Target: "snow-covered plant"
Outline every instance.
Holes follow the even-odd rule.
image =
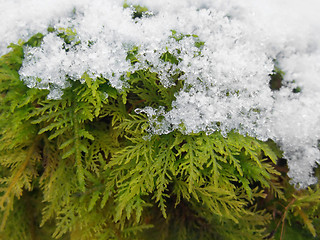
[[[192,239],[259,239],[273,237],[270,221],[272,212],[283,212],[279,221],[283,226],[288,216],[301,221],[314,236],[320,231],[315,226],[320,209],[318,184],[307,190],[302,190],[318,181],[313,171],[319,161],[320,117],[320,84],[319,51],[316,34],[301,40],[288,25],[278,25],[279,30],[265,24],[270,16],[250,0],[239,3],[232,1],[200,1],[195,3],[179,1],[173,3],[138,1],[123,4],[113,0],[91,2],[84,0],[75,4],[68,2],[62,7],[52,6],[36,19],[23,17],[20,31],[5,28],[4,42],[16,40],[9,52],[0,48],[0,89],[1,93],[0,118],[1,190],[0,205],[2,220],[0,237],[14,239],[54,238],[69,239]],[[281,156],[288,161],[289,173],[275,164]],[[312,13],[307,23],[312,23],[304,33],[309,34],[320,25],[313,24]],[[274,199],[275,204],[268,208],[262,198]],[[285,23],[298,23],[289,13]],[[19,8],[28,7],[27,3],[18,0]],[[279,210],[278,203],[287,207]]]

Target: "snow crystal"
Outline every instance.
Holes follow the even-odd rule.
[[[91,77],[103,76],[108,79],[113,87],[120,89],[127,85],[123,77],[126,73],[146,68],[158,73],[161,82],[166,88],[175,85],[171,76],[178,72],[183,72],[179,79],[185,82],[183,88],[177,93],[170,112],[163,107],[155,109],[151,107],[136,109],[136,114],[146,113],[150,122],[150,131],[154,134],[165,134],[177,130],[187,133],[204,131],[208,133],[220,130],[224,136],[232,130],[264,140],[272,139],[278,143],[288,161],[292,183],[300,187],[305,187],[317,181],[313,176],[313,169],[320,161],[319,141],[320,137],[320,48],[320,23],[318,15],[320,4],[318,0],[310,0],[302,2],[298,0],[262,0],[258,2],[254,0],[237,1],[233,0],[183,0],[171,1],[131,0],[129,4],[141,4],[154,13],[140,19],[132,19],[132,8],[123,9],[122,2],[113,0],[82,1],[18,0],[10,1],[0,0],[2,12],[0,34],[1,38],[0,55],[6,52],[5,46],[21,38],[25,40],[37,32],[45,33],[48,25],[63,33],[63,29],[70,29],[76,33],[76,37],[67,47],[62,38],[53,33],[46,34],[39,48],[25,48],[25,59],[19,73],[27,86],[51,90],[47,98],[58,99],[63,93],[63,89],[69,87],[73,80],[81,80],[81,76],[86,73]],[[270,76],[274,67],[275,60],[279,68],[285,73],[281,88],[272,92],[269,86]],[[137,57],[139,62],[133,65],[127,59],[127,51],[137,46],[139,50]],[[162,59],[165,53],[175,57],[175,63]],[[177,41],[174,34],[181,37]]]

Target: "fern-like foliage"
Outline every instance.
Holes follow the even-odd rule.
[[[79,80],[69,79],[70,87],[64,90],[61,100],[46,99],[49,91],[26,87],[18,73],[24,57],[24,46],[40,46],[43,35],[37,34],[28,41],[9,46],[13,49],[0,58],[0,176],[0,204],[1,216],[0,239],[127,239],[262,239],[271,235],[267,227],[271,220],[272,208],[263,208],[261,203],[267,196],[283,202],[294,200],[288,209],[301,218],[313,235],[320,232],[312,223],[319,215],[319,189],[301,193],[285,193],[279,181],[282,177],[275,167],[281,154],[271,142],[265,142],[231,131],[225,138],[218,131],[208,135],[203,132],[185,135],[178,131],[162,135],[149,134],[150,124],[146,115],[134,110],[148,106],[169,110],[177,92],[182,88],[184,83],[179,77],[183,72],[176,72],[172,77],[174,84],[168,88],[162,85],[158,75],[149,68],[126,73],[127,85],[121,92],[112,87],[108,79],[101,76],[92,77],[85,72]],[[66,49],[77,42],[75,30],[49,28],[48,31],[64,39]],[[128,53],[128,58],[133,65],[137,60],[138,46]],[[162,61],[180,61],[168,52],[161,55]],[[172,37],[178,41],[185,37],[198,37],[189,35],[180,35],[173,30]],[[200,51],[203,44],[199,39],[196,43]]]

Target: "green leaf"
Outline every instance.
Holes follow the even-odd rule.
[[[74,140],[76,139],[72,138],[70,139],[69,139],[61,144],[59,148],[59,149],[63,149],[70,145],[70,144],[74,143]]]
[[[76,150],[75,147],[72,147],[71,149],[66,152],[62,155],[62,159],[66,159],[67,158],[74,154],[75,154]]]
[[[92,195],[91,199],[89,203],[88,210],[88,212],[90,212],[96,204],[97,200],[101,197],[100,196],[101,193],[97,191],[98,192],[94,192]]]
[[[89,139],[93,141],[94,140],[94,136],[84,129],[80,129],[78,135],[79,133],[79,137],[83,137]]]

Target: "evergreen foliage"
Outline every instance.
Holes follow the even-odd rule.
[[[29,45],[35,47],[40,45],[43,35],[38,33],[28,41],[10,45],[11,51],[0,58],[0,123],[1,187],[0,206],[1,214],[0,239],[25,240],[36,239],[196,239],[270,239],[275,237],[272,231],[277,230],[282,234],[287,221],[305,226],[313,236],[319,235],[320,186],[306,190],[297,190],[288,184],[288,179],[277,163],[282,154],[272,141],[263,142],[251,137],[242,135],[234,131],[225,136],[218,132],[207,134],[202,132],[185,135],[177,130],[163,135],[153,135],[149,133],[150,123],[147,116],[138,110],[146,106],[170,108],[176,92],[185,84],[174,75],[175,85],[166,88],[161,84],[157,75],[150,69],[138,70],[123,77],[128,79],[126,87],[121,91],[113,88],[107,79],[101,76],[94,79],[85,73],[76,81],[70,79],[70,87],[65,89],[61,99],[46,99],[49,91],[26,87],[18,73],[24,57],[24,46]],[[48,32],[56,32],[65,42],[67,47],[74,43],[75,31],[49,28]],[[173,63],[180,60],[167,51],[161,59]],[[128,58],[134,65],[138,48],[134,47],[128,54]],[[184,37],[198,37],[180,35],[173,30],[173,38],[178,41]],[[202,41],[196,41],[197,47],[201,51]],[[279,222],[278,226],[270,226]]]

